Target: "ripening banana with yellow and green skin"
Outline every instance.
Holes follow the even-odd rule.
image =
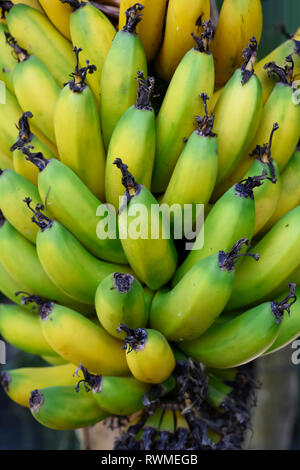
[[[210,4],[209,0],[191,0],[187,3],[183,0],[170,0],[168,4],[164,37],[161,49],[156,60],[156,69],[160,77],[167,81],[170,81],[177,67],[184,56],[193,46],[193,40],[191,33],[198,35],[203,31],[202,25],[203,21],[208,21],[210,18]]]
[[[71,233],[61,224],[57,220],[52,220],[46,217],[37,206],[36,209],[30,208],[34,215],[32,219],[39,225],[40,229],[37,235],[36,243],[38,258],[49,278],[65,295],[83,304],[94,305],[95,295],[98,285],[104,278],[118,270],[119,272],[132,273],[128,265],[118,265],[99,260],[89,253]],[[42,295],[43,297],[57,299],[57,296]],[[30,206],[30,198],[26,203]]]
[[[0,6],[0,13],[4,14],[10,10],[13,6],[18,4],[21,3],[29,6],[36,9],[41,12],[43,12],[38,0],[12,0],[4,3],[8,4],[6,5]],[[1,23],[1,18],[0,21]]]
[[[31,163],[34,168],[35,164],[39,170],[38,181],[38,188],[43,204],[56,220],[61,223],[84,245],[87,250],[95,256],[104,260],[117,263],[128,263],[117,233],[114,229],[116,225],[116,220],[112,226],[106,223],[110,213],[73,171],[63,163],[55,159],[48,160],[40,153],[33,154],[27,149],[23,150],[25,155]],[[111,212],[111,217],[116,218],[116,214]]]
[[[100,98],[101,88],[100,89],[101,76],[104,62],[116,33],[115,28],[106,16],[102,12],[89,2],[82,2],[75,0],[62,0],[65,8],[69,3],[73,11],[69,18],[69,27],[73,45],[82,48],[82,53],[80,59],[80,66],[84,67],[87,60],[96,65],[97,69],[94,74],[87,77],[87,81],[95,96],[98,102]]]
[[[90,64],[79,70],[79,55],[82,49],[73,48],[76,55],[77,61],[75,72],[72,79],[65,86],[59,96],[54,116],[54,122],[56,141],[60,159],[64,163],[72,169],[78,176],[89,188],[97,198],[104,201],[105,197],[105,153],[101,133],[99,116],[94,96],[91,90],[85,81],[87,73],[93,73],[95,66]]]
[[[300,179],[300,147],[298,146],[281,175],[281,185],[279,197],[275,210],[273,214],[269,220],[263,228],[263,232],[270,230],[274,224],[288,212],[293,209],[300,204],[300,187],[299,183]]]
[[[239,252],[245,242],[249,242],[249,240],[241,239],[232,249],[228,254],[221,250],[218,254],[214,254],[200,261],[194,265],[173,289],[169,291],[165,289],[157,292],[153,300],[150,313],[150,323],[151,327],[161,332],[170,341],[188,341],[196,339],[208,329],[222,312],[228,301],[231,295],[235,276],[235,263],[240,255]],[[188,291],[189,301],[187,302],[185,295]],[[251,255],[257,260],[258,255]]]
[[[156,138],[155,115],[154,111],[151,105],[151,96],[154,90],[154,79],[150,78],[146,80],[140,71],[137,78],[139,87],[137,103],[129,108],[123,115],[117,124],[114,130],[109,144],[106,163],[105,178],[105,184],[106,202],[113,205],[117,209],[119,209],[120,199],[125,191],[121,181],[120,172],[113,163],[116,158],[122,158],[128,166],[130,172],[134,175],[136,180],[150,190],[151,186],[151,181],[156,149]]]
[[[27,353],[38,355],[50,355],[48,356],[56,355],[56,353],[52,348],[44,337],[37,313],[30,312],[17,305],[1,304],[0,309],[0,333],[6,341],[15,347]]]
[[[64,4],[59,0],[40,0],[39,4],[40,3],[44,11],[50,20],[55,26],[58,30],[64,36],[69,40],[71,40],[70,27],[70,16],[72,12],[72,8],[68,5]]]
[[[13,72],[15,67],[17,63],[15,59],[12,55],[10,46],[6,42],[5,32],[8,33],[8,27],[4,24],[0,23],[0,80],[4,81],[10,92],[14,93],[13,78]]]
[[[255,194],[257,186],[266,183],[260,181],[261,177],[257,176],[256,178],[250,178],[231,187],[216,203],[209,213],[204,223],[204,226],[197,237],[193,248],[183,263],[177,270],[172,280],[173,288],[181,280],[196,263],[210,255],[215,254],[222,250],[226,252],[231,249],[236,240],[244,238],[251,240],[253,236],[255,224]]]
[[[67,360],[66,362],[64,359],[57,355],[58,356],[46,356],[44,355],[40,357],[44,360],[43,361],[47,363],[47,365],[55,366],[59,366],[67,364]]]
[[[57,300],[63,304],[69,305],[81,312],[86,312],[90,314],[92,309],[87,305],[83,305],[75,301],[52,282],[44,270],[39,260],[35,246],[19,233],[8,221],[3,218],[0,222],[0,262],[9,275],[28,292],[48,298]],[[28,210],[28,217],[30,220],[30,213]]]
[[[138,84],[136,78],[139,71],[144,73],[147,78],[147,62],[145,52],[140,38],[136,33],[136,26],[142,20],[141,10],[144,8],[138,3],[126,11],[126,24],[124,28],[116,34],[103,64],[100,86],[101,93],[100,100],[100,113],[103,138],[105,149],[107,150],[114,129],[119,120],[127,109],[131,106],[135,104],[138,90]]]
[[[215,60],[216,78],[216,84],[217,88],[223,86],[231,76],[236,69],[241,66],[243,61],[242,57],[243,49],[247,47],[250,38],[255,36],[259,45],[262,32],[263,15],[262,11],[261,0],[224,0],[221,10],[216,31],[211,48]]]
[[[197,46],[189,51],[181,61],[176,70],[170,83],[157,117],[157,150],[152,179],[152,191],[155,193],[165,192],[177,161],[185,145],[185,139],[188,139],[192,133],[197,128],[195,116],[204,114],[204,109],[202,101],[198,94],[205,93],[211,97],[214,87],[214,72],[213,57],[209,51],[208,46],[209,39],[212,34],[211,24],[207,23],[206,29],[201,38],[196,38]]]
[[[126,362],[125,353],[122,347],[122,342],[112,337],[99,325],[73,310],[51,301],[46,301],[35,296],[23,297],[23,303],[37,305],[40,318],[40,327],[47,342],[56,353],[67,361],[78,366],[81,364],[93,373],[114,376],[125,376],[129,375],[129,370]]]
[[[260,124],[260,120],[263,108],[262,95],[262,88],[259,80],[253,72],[253,66],[256,58],[257,50],[257,44],[254,37],[249,45],[249,48],[244,51],[245,62],[243,67],[237,70],[225,86],[214,110],[215,117],[214,130],[217,134],[219,163],[217,182],[218,185],[229,176],[238,165],[245,152],[252,141]]]
[[[15,142],[16,138],[16,126],[22,113],[22,110],[14,94],[11,93],[8,88],[6,88],[5,95],[5,104],[1,104],[0,123],[0,131],[1,135],[0,144],[0,152],[8,158],[12,159],[11,148]]]
[[[3,171],[0,169],[0,191],[1,209],[5,218],[8,220],[10,224],[28,240],[33,243],[35,242],[38,231],[38,227],[33,224],[28,216],[28,210],[23,201],[26,196],[30,196],[35,205],[42,203],[37,187],[13,170],[7,169]]]
[[[49,387],[39,390],[35,390],[31,392],[30,403],[31,412],[34,418],[41,424],[49,428],[57,430],[73,430],[86,427],[91,426],[107,418],[110,415],[99,408],[91,393],[88,393],[83,386],[77,392],[74,386]]]
[[[254,265],[246,259],[238,266],[232,295],[226,307],[227,311],[235,310],[245,306],[252,305],[265,300],[269,300],[275,289],[300,265],[300,206],[299,205],[279,220],[273,227],[251,250],[260,253],[260,261]]]
[[[0,289],[3,294],[9,299],[13,302],[22,306],[21,299],[20,297],[15,295],[16,292],[24,291],[25,287],[13,279],[4,268],[0,262]],[[23,307],[25,308],[29,310],[31,309],[29,308]]]
[[[54,114],[60,91],[60,88],[50,73],[48,69],[40,59],[33,55],[29,55],[27,51],[19,46],[18,42],[8,33],[6,33],[7,42],[13,49],[12,53],[16,55],[18,62],[13,73],[13,83],[16,96],[21,107],[25,111],[30,110],[33,114],[32,119],[33,125],[39,129],[53,144],[55,144],[54,119]],[[41,90],[45,97],[41,100]]]
[[[119,332],[118,328],[120,324],[125,324],[132,329],[142,328],[147,325],[148,317],[148,312],[145,299],[144,290],[140,283],[134,277],[129,274],[123,274],[115,272],[114,274],[108,276],[100,283],[95,296],[95,303],[97,315],[102,326],[106,331],[114,337],[120,339],[124,339],[126,335],[124,332]]]
[[[159,203],[171,206],[178,203],[186,217],[190,216],[190,220],[194,222],[196,217],[194,213],[197,204],[207,204],[213,191],[218,171],[218,148],[217,137],[212,131],[214,116],[209,117],[206,102],[209,96],[202,94],[201,96],[204,101],[206,113],[204,117],[197,116],[198,129],[191,135],[182,152],[178,160],[166,190]],[[186,204],[191,205],[187,209]],[[190,210],[194,212],[190,214]]]
[[[13,152],[13,166],[15,171],[33,184],[37,186],[38,180],[38,169],[27,160],[21,149],[24,147],[29,147],[38,152],[42,152],[47,159],[55,158],[58,155],[52,152],[49,147],[35,135],[31,131],[28,119],[33,117],[32,113],[29,111],[23,113],[19,121],[18,127],[19,131],[18,137],[11,149]]]
[[[139,3],[144,6],[143,15],[143,21],[137,26],[136,30],[141,39],[147,58],[147,62],[150,63],[156,56],[160,46],[163,32],[165,13],[167,4],[167,0],[145,0],[141,0]],[[119,23],[119,30],[122,30],[126,23],[126,18],[125,11],[133,5],[133,0],[121,0],[120,4]]]
[[[5,155],[0,151],[0,167],[2,170],[7,169],[13,169],[13,162],[10,158]]]
[[[223,369],[235,367],[249,362],[262,355],[274,342],[280,333],[282,316],[287,314],[283,312],[288,307],[286,303],[270,302],[265,302],[241,314],[234,318],[223,323],[213,325],[202,335],[197,339],[193,341],[188,341],[179,344],[180,348],[188,355],[194,359],[210,367]]]
[[[29,407],[29,400],[31,392],[37,388],[39,389],[54,386],[76,386],[79,380],[77,375],[73,375],[76,368],[72,363],[63,365],[48,367],[22,368],[10,370],[6,370],[0,374],[0,382],[4,390],[11,399],[18,404],[24,407]]]
[[[295,289],[295,295],[294,302],[290,304],[290,314],[284,316],[281,323],[282,323],[279,334],[275,341],[272,345],[264,354],[265,355],[275,352],[283,348],[299,337],[300,333],[300,289],[299,287]],[[282,300],[282,295],[281,295],[279,300]]]
[[[162,333],[153,329],[147,329],[139,328],[136,330],[132,330],[122,323],[119,329],[127,334],[124,341],[124,347],[126,350],[126,360],[131,373],[138,380],[146,383],[159,384],[167,380],[174,370],[176,363],[174,355],[170,345]]]
[[[56,81],[59,87],[62,87],[70,73],[75,68],[75,60],[72,51],[72,46],[68,40],[61,35],[44,14],[22,3],[11,8],[6,18],[8,27],[11,34],[18,42],[21,46],[27,50],[29,54],[33,54],[42,61]]]
[[[136,183],[133,177],[129,172],[126,165],[122,163],[122,159],[116,159],[114,163],[122,171],[122,183],[126,189],[119,212],[118,221],[121,242],[129,263],[131,267],[136,274],[150,289],[155,290],[160,288],[168,282],[172,277],[176,269],[178,256],[176,249],[170,230],[169,224],[161,210],[157,201],[149,190],[143,185]]]

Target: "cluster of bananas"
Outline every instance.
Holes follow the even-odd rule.
[[[233,390],[223,380],[239,366],[284,347],[300,334],[300,301],[296,302],[300,277],[300,151],[296,148],[300,135],[300,106],[294,79],[300,72],[300,29],[269,55],[256,64],[257,50],[262,30],[261,0],[224,0],[216,30],[210,20],[210,0],[145,0],[132,5],[132,1],[121,0],[118,33],[104,12],[93,3],[68,0],[1,1],[0,46],[0,79],[6,84],[5,104],[0,104],[0,290],[15,303],[0,305],[0,333],[6,341],[24,351],[43,357],[52,367],[3,371],[1,380],[7,394],[18,404],[29,407],[40,424],[56,429],[74,429],[91,425],[112,415],[129,416],[156,402],[157,409],[139,421],[148,431],[156,421],[161,431],[175,432],[179,425],[179,442],[188,424],[184,417],[196,401],[184,395],[182,407],[175,403],[181,376],[176,373],[176,361],[188,363],[190,358],[206,366],[209,383],[203,400],[219,409]],[[185,253],[183,240],[175,243],[169,232],[182,218],[186,204],[194,208],[201,203],[205,206],[205,220],[189,254]],[[168,222],[156,208],[157,203],[179,208]],[[159,236],[138,237],[130,229],[142,225]],[[115,9],[118,2],[103,2]],[[247,252],[254,237],[252,253]]]

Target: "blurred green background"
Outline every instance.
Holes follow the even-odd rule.
[[[29,411],[15,404],[8,399],[1,389],[0,392],[0,450],[6,449],[7,450],[16,449],[25,450],[32,449],[36,450],[43,449],[79,449],[79,443],[74,432],[56,432],[44,428],[34,421]],[[262,39],[259,51],[259,55],[261,58],[286,39],[277,28],[279,24],[284,23],[288,32],[293,33],[300,25],[300,0],[263,0],[264,20],[264,27]],[[22,353],[11,347],[8,347],[8,362],[5,368],[9,369],[10,368],[45,365],[42,360],[27,354]],[[300,422],[298,422],[292,439],[290,445],[291,448],[300,449]],[[217,0],[218,6],[222,5],[222,0]],[[0,367],[2,371],[4,367]]]

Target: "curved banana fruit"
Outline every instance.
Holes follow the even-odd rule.
[[[267,223],[263,228],[264,233],[265,232],[271,229],[274,224],[280,219],[288,212],[293,209],[300,204],[300,187],[299,183],[300,179],[300,147],[298,146],[281,175],[281,185],[279,199],[276,206],[275,210],[273,214]]]
[[[260,254],[260,261],[254,266],[246,259],[238,266],[232,295],[226,309],[228,311],[235,310],[258,302],[269,298],[273,295],[272,293],[297,267],[300,263],[300,206],[297,206],[277,222],[273,227],[252,249]]]
[[[265,355],[275,352],[283,348],[299,337],[300,333],[300,289],[299,287],[295,289],[295,295],[291,303],[289,297],[289,296],[283,300],[290,304],[290,311],[289,315],[285,315],[283,319],[279,334],[275,341],[272,345],[264,354]]]
[[[116,30],[107,17],[99,10],[89,2],[82,2],[78,0],[63,0],[63,4],[70,4],[73,10],[69,19],[70,25],[70,31],[73,45],[79,47],[83,50],[81,55],[80,66],[84,68],[87,60],[96,65],[97,69],[94,74],[87,77],[87,81],[97,100],[99,100],[101,91],[100,84],[104,62],[116,34]]]
[[[39,168],[38,183],[38,187],[40,195],[44,205],[57,221],[61,223],[95,256],[105,260],[117,263],[127,263],[126,257],[117,233],[116,224],[116,214],[109,211],[93,194],[72,170],[61,162],[55,159],[48,160],[40,153],[33,154],[27,149],[23,150],[24,154],[28,160]],[[76,216],[80,212],[80,217]]]
[[[9,299],[13,302],[24,308],[31,311],[30,307],[23,306],[22,302],[20,297],[15,295],[17,292],[24,291],[25,287],[13,279],[4,268],[0,262],[0,291]]]
[[[13,152],[13,166],[15,171],[33,184],[37,186],[38,180],[38,169],[28,161],[22,151],[23,146],[24,147],[32,148],[38,152],[42,152],[48,159],[55,158],[56,156],[45,143],[32,133],[28,120],[28,119],[33,117],[32,112],[24,112],[19,120],[18,128],[19,132],[17,140],[11,148]]]
[[[56,353],[67,361],[78,366],[82,365],[93,373],[97,374],[123,376],[129,375],[128,367],[126,362],[125,353],[122,347],[122,342],[112,337],[98,324],[97,324],[71,309],[55,303],[51,301],[46,301],[35,296],[23,297],[23,302],[27,304],[37,304],[40,318],[40,326],[44,336],[48,343]]]
[[[126,189],[119,212],[118,222],[121,242],[129,263],[131,267],[140,279],[151,289],[159,289],[171,279],[175,271],[177,263],[177,252],[170,231],[169,223],[163,213],[161,213],[159,205],[153,195],[145,186],[136,183],[132,175],[128,172],[127,165],[123,164],[121,159],[117,158],[114,163],[121,170],[122,176],[122,182]]]
[[[10,150],[12,146],[15,142],[16,136],[16,126],[22,113],[22,111],[14,94],[11,93],[8,88],[6,88],[5,95],[5,104],[1,104],[0,123],[0,131],[1,135],[0,144],[0,152],[8,158],[12,158],[11,150]]]
[[[68,39],[71,40],[70,25],[70,16],[72,12],[72,8],[68,5],[64,4],[59,0],[40,0],[40,3],[44,11],[52,23],[53,23],[60,33]]]
[[[191,0],[187,3],[183,0],[170,0],[168,4],[165,29],[163,43],[160,51],[156,60],[156,68],[160,76],[166,81],[170,81],[177,67],[184,56],[193,46],[193,39],[191,34],[199,34],[203,31],[202,26],[203,21],[208,21],[210,18],[210,4],[209,0]]]
[[[154,111],[151,105],[151,96],[154,90],[154,78],[145,79],[143,72],[138,72],[138,81],[139,87],[137,103],[125,112],[117,124],[114,130],[109,144],[106,164],[105,177],[105,184],[106,202],[111,203],[117,210],[119,207],[120,199],[124,192],[124,188],[122,184],[119,171],[113,164],[116,158],[122,158],[126,163],[130,172],[134,175],[136,180],[150,190],[152,174],[156,149],[156,138],[155,115]]]
[[[174,370],[176,364],[174,354],[167,340],[160,332],[153,329],[141,329],[133,330],[122,324],[119,329],[127,334],[124,341],[124,347],[126,350],[126,360],[131,373],[138,380],[142,382],[158,384],[167,380]]]
[[[235,263],[238,258],[242,256],[239,252],[245,242],[250,240],[242,239],[237,242],[229,253],[221,251],[217,254],[212,255],[195,264],[181,280],[171,291],[163,290],[157,292],[153,300],[150,315],[150,323],[151,327],[161,332],[169,340],[178,342],[196,339],[208,329],[222,312],[228,301],[231,295],[233,287],[235,275]],[[185,293],[189,293],[189,300],[187,303]],[[260,259],[258,255],[249,255],[256,259]]]
[[[23,110],[32,112],[32,123],[55,145],[54,118],[54,114],[61,87],[59,87],[47,68],[39,58],[33,55],[29,55],[25,49],[19,46],[18,42],[8,33],[6,33],[7,42],[12,48],[17,58],[18,62],[14,70],[13,79],[14,90],[19,103]],[[41,100],[41,90],[44,96]]]
[[[224,85],[236,69],[241,66],[243,61],[242,56],[243,49],[247,47],[250,38],[256,37],[258,45],[261,39],[263,18],[261,0],[224,0],[220,13],[216,31],[211,48],[215,60],[216,78],[216,86],[218,88]]]
[[[78,377],[73,376],[76,368],[73,364],[66,364],[57,366],[49,367],[23,368],[3,371],[0,375],[0,382],[4,390],[11,399],[18,404],[24,407],[29,407],[29,400],[31,392],[37,388],[42,388],[54,386],[67,386],[76,385],[78,382]]]
[[[19,44],[27,50],[29,54],[33,54],[43,62],[60,87],[64,84],[70,72],[75,66],[75,62],[72,51],[72,47],[69,41],[63,37],[51,23],[45,15],[35,9],[23,4],[18,4],[9,11],[6,18],[8,27],[11,34],[17,40]]]
[[[252,141],[259,127],[263,108],[262,93],[262,88],[259,80],[253,72],[253,67],[256,59],[257,51],[257,43],[255,38],[253,38],[243,55],[245,59],[244,65],[235,72],[224,88],[214,110],[215,115],[214,130],[216,132],[218,140],[218,146],[219,166],[217,182],[219,184],[229,176],[238,165],[245,152]]]
[[[54,116],[55,135],[59,154],[61,161],[70,167],[99,199],[104,201],[105,195],[104,183],[105,177],[105,154],[102,140],[99,117],[95,99],[91,90],[85,82],[86,75],[94,72],[94,65],[87,65],[86,67],[79,69],[79,54],[82,50],[75,47],[74,51],[76,55],[77,63],[73,77],[64,87],[59,96]]]
[[[165,13],[167,4],[167,0],[141,0],[140,3],[144,8],[143,13],[143,21],[139,24],[138,24],[136,29],[137,33],[140,37],[144,47],[148,63],[150,63],[156,56],[161,43],[163,32]],[[126,10],[131,7],[133,3],[132,0],[121,0],[120,4],[119,23],[119,31],[126,25]]]
[[[169,206],[176,204],[180,205],[185,215],[188,216],[185,205],[208,204],[216,181],[218,169],[218,146],[216,134],[212,131],[214,120],[214,116],[209,116],[207,106],[208,95],[202,94],[201,96],[204,102],[205,110],[205,115],[203,118],[199,116],[196,117],[198,128],[189,138],[178,160],[168,185],[166,191],[160,201],[160,205],[165,204]],[[193,212],[191,220],[195,221],[195,215]]]
[[[176,272],[172,282],[173,287],[177,284],[188,271],[197,263],[201,260],[221,250],[228,252],[236,241],[243,238],[251,240],[253,236],[255,224],[255,195],[254,190],[263,183],[264,185],[263,177],[258,176],[244,180],[230,188],[216,203],[209,213],[200,232],[197,237],[193,249]]]
[[[84,304],[94,305],[95,294],[98,286],[101,281],[110,274],[114,273],[116,269],[120,272],[131,272],[128,266],[109,263],[99,260],[92,256],[69,231],[58,222],[50,219],[41,212],[38,206],[34,209],[30,207],[30,198],[26,202],[34,215],[33,220],[41,229],[37,235],[36,243],[39,260],[45,271],[53,283],[64,292],[64,295]],[[57,295],[41,295],[42,297],[57,299]],[[66,302],[61,302],[57,300],[61,303],[66,304]]]
[[[2,2],[8,5],[0,7],[0,11],[2,10],[3,13],[5,13],[9,11],[13,6],[18,4],[21,3],[29,6],[36,9],[41,12],[43,12],[38,0],[11,0],[7,2]]]
[[[233,387],[226,384],[217,376],[209,375],[208,386],[208,392],[207,396],[205,400],[209,405],[221,413],[225,411],[224,408],[224,404],[228,398],[228,396],[233,389]]]
[[[25,310],[17,305],[0,304],[0,332],[4,339],[15,347],[30,354],[41,355],[47,355],[51,356],[56,354],[55,352],[44,337],[38,316],[34,313]]]
[[[147,77],[147,62],[143,46],[139,36],[135,33],[137,24],[141,21],[142,17],[140,13],[144,7],[137,3],[126,11],[126,26],[116,34],[108,53],[105,59],[102,71],[100,87],[101,92],[100,101],[100,114],[104,145],[107,150],[114,129],[119,120],[126,110],[135,103],[138,90],[138,84],[136,78],[138,71],[143,72],[145,77]]]
[[[46,355],[40,357],[47,363],[47,365],[55,366],[59,366],[67,364],[67,360],[66,362],[64,359],[57,355],[55,356],[44,356]]]
[[[0,23],[0,65],[1,63],[0,70],[0,80],[4,81],[10,92],[14,93],[13,77],[13,73],[15,66],[16,68],[17,63],[16,59],[12,56],[11,49],[6,41],[5,33],[8,33],[8,27],[4,24]]]
[[[26,196],[30,196],[36,206],[42,202],[39,195],[38,190],[35,186],[26,179],[13,170],[7,169],[2,172],[0,169],[0,191],[1,209],[5,218],[17,230],[28,240],[33,243],[35,243],[38,230],[37,226],[31,222],[27,209],[23,201]]]
[[[266,302],[255,307],[239,315],[233,319],[220,324],[214,325],[196,340],[182,343],[179,344],[180,348],[191,357],[210,367],[217,368],[232,368],[250,362],[264,353],[274,342],[280,333],[281,329],[281,321],[285,311],[289,306],[284,302],[280,303],[276,302]]]
[[[114,337],[120,339],[124,339],[126,334],[118,331],[119,324],[126,324],[129,328],[134,329],[145,327],[147,325],[148,313],[145,300],[144,291],[140,283],[132,276],[128,274],[115,273],[107,277],[100,283],[96,292],[95,301],[96,309],[99,320],[104,329]]]
[[[49,387],[39,390],[32,391],[29,402],[32,415],[39,423],[49,428],[57,430],[72,430],[93,425],[107,418],[108,414],[99,408],[92,395],[83,388],[76,392],[74,386]]]
[[[166,188],[180,154],[184,147],[185,139],[188,139],[196,127],[195,115],[203,115],[204,110],[202,101],[198,95],[205,92],[208,96],[212,95],[214,87],[214,72],[213,57],[209,51],[208,44],[213,32],[210,22],[207,22],[205,31],[200,38],[194,37],[197,42],[197,46],[189,51],[181,61],[177,68],[169,85],[157,118],[157,150],[152,179],[152,192],[157,193],[163,192]]]

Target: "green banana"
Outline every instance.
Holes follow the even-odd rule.
[[[0,332],[4,339],[15,347],[30,354],[41,355],[47,355],[51,356],[56,354],[55,352],[44,337],[39,319],[36,313],[30,312],[27,311],[17,305],[1,304],[0,307]]]
[[[151,105],[151,97],[154,87],[154,78],[145,79],[142,72],[138,72],[138,82],[139,86],[137,103],[129,108],[123,115],[117,124],[112,134],[108,149],[105,178],[105,182],[106,202],[113,204],[115,208],[119,208],[120,198],[124,194],[124,189],[121,182],[119,171],[113,164],[116,158],[122,158],[127,164],[130,172],[135,175],[136,180],[150,190],[153,166],[155,157],[156,147],[156,139],[155,116],[154,111]]]
[[[167,380],[174,370],[176,363],[173,352],[167,340],[160,332],[153,329],[147,329],[139,328],[136,330],[132,330],[122,323],[119,328],[127,334],[124,341],[124,347],[126,350],[126,360],[131,373],[139,381],[147,383],[159,384]]]
[[[300,206],[297,206],[277,222],[273,227],[252,249],[260,254],[260,261],[254,266],[246,259],[238,266],[232,295],[226,307],[227,311],[234,310],[266,300],[273,296],[273,291],[300,265]]]
[[[257,54],[257,41],[253,37],[248,47],[244,50],[243,57],[246,59],[244,65],[239,69],[235,71],[232,77],[226,85],[218,101],[214,111],[215,115],[214,130],[217,134],[218,138],[218,145],[219,167],[217,182],[218,184],[227,178],[238,165],[245,152],[252,141],[256,133],[259,126],[263,107],[262,88],[259,80],[254,73],[254,65]]]
[[[100,84],[102,71],[104,62],[116,33],[114,26],[102,12],[89,2],[82,2],[79,0],[62,0],[62,3],[68,3],[74,9],[70,16],[70,31],[73,44],[80,46],[83,50],[80,62],[81,67],[84,67],[86,60],[89,60],[98,67],[96,72],[88,77],[87,81],[98,101],[100,97]]]
[[[215,184],[218,170],[218,147],[216,135],[212,131],[214,120],[214,116],[209,117],[207,106],[208,95],[201,94],[205,109],[205,117],[196,116],[198,129],[192,133],[179,157],[165,193],[159,203],[171,206],[179,203],[185,216],[189,216],[184,204],[192,204],[192,219],[195,223],[195,217],[193,207],[197,204],[206,204],[208,203]]]
[[[70,167],[100,200],[104,200],[105,196],[104,182],[105,176],[105,154],[102,140],[99,117],[95,99],[91,90],[85,81],[87,74],[92,74],[96,67],[88,62],[86,67],[79,69],[79,55],[82,50],[74,47],[77,63],[71,79],[65,86],[59,95],[54,117],[55,135],[59,154],[61,161]]]
[[[33,416],[40,424],[55,430],[70,430],[87,427],[95,424],[105,419],[109,416],[106,412],[100,409],[90,393],[87,393],[85,389],[81,389],[76,393],[74,386],[56,386],[37,390],[31,391],[30,402],[30,409]]]
[[[34,55],[43,62],[60,87],[63,85],[70,72],[75,67],[75,63],[70,42],[62,36],[47,18],[47,17],[35,9],[23,4],[19,4],[12,7],[7,15],[6,19],[9,30],[12,36],[17,40],[21,47],[25,48],[29,53]]]
[[[0,169],[0,191],[1,209],[6,220],[28,240],[33,243],[35,243],[38,230],[38,227],[33,224],[28,216],[28,210],[25,206],[23,201],[26,196],[30,196],[34,203],[35,204],[41,204],[41,200],[36,186],[34,185],[25,178],[14,171],[14,170],[7,169],[3,171]]]
[[[22,150],[27,160],[36,165],[39,170],[38,181],[38,189],[44,205],[54,217],[58,221],[61,223],[95,256],[105,260],[117,263],[126,263],[127,260],[117,233],[116,226],[116,214],[108,210],[92,193],[72,170],[61,162],[55,159],[47,160],[41,152],[33,153],[27,148],[23,148]],[[112,225],[105,223],[112,221]],[[80,212],[80,217],[76,216]]]
[[[96,309],[99,320],[104,329],[113,336],[119,339],[124,339],[126,334],[118,331],[119,324],[124,323],[133,329],[141,328],[147,326],[148,313],[145,300],[144,291],[141,285],[134,277],[129,274],[123,274],[115,272],[104,279],[99,285],[96,292],[95,301]]]
[[[173,275],[177,264],[177,252],[173,240],[168,232],[169,225],[161,211],[156,200],[149,190],[145,186],[136,183],[133,177],[129,172],[126,165],[122,163],[121,159],[117,158],[114,163],[122,171],[122,183],[126,189],[119,212],[119,216],[118,220],[121,243],[130,265],[139,278],[151,289],[158,289],[168,282]]]
[[[74,378],[74,372],[76,368],[73,364],[67,364],[58,366],[48,367],[24,368],[3,371],[0,375],[0,382],[8,396],[15,402],[20,405],[25,407],[29,407],[29,400],[31,392],[37,388],[41,388],[53,386],[67,386],[76,385],[78,382],[78,376]]]
[[[241,239],[234,246],[228,254],[221,250],[218,254],[214,254],[196,263],[171,291],[165,290],[157,292],[152,303],[150,314],[150,323],[151,327],[159,331],[165,335],[168,340],[174,341],[193,340],[197,338],[208,329],[222,312],[228,301],[231,295],[235,276],[235,263],[239,257],[247,255],[239,253],[244,243],[248,244],[249,240],[245,239]],[[259,255],[249,255],[258,261]],[[187,291],[189,298],[188,303],[186,300],[186,295]]]
[[[140,38],[136,33],[136,27],[142,18],[141,11],[144,7],[141,4],[137,3],[126,11],[126,15],[127,21],[125,27],[116,34],[104,62],[101,78],[100,88],[101,92],[100,101],[100,108],[101,124],[105,148],[108,149],[109,143],[114,129],[119,120],[127,109],[135,103],[138,90],[138,84],[136,80],[136,76],[139,71],[143,72],[145,77],[147,76],[147,62],[145,52]]]
[[[54,118],[54,114],[60,91],[60,88],[50,73],[48,69],[38,57],[28,54],[27,50],[19,46],[18,42],[9,33],[5,33],[7,42],[12,48],[18,62],[14,70],[13,77],[14,92],[23,111],[29,110],[33,113],[32,120],[33,124],[55,145]],[[41,91],[43,94],[43,99],[41,99]]]
[[[129,267],[125,265],[119,265],[105,262],[97,259],[91,255],[69,231],[58,222],[50,219],[41,212],[42,208],[37,205],[35,210],[30,207],[31,200],[28,197],[25,202],[34,215],[32,221],[40,227],[37,237],[36,243],[38,256],[43,268],[51,280],[55,284],[69,297],[85,304],[94,305],[94,300],[96,291],[99,284],[103,279],[117,270],[121,272],[130,272]],[[51,298],[50,296],[43,295],[47,298]],[[56,299],[53,294],[52,298]]]
[[[255,202],[254,189],[261,185],[265,178],[263,175],[252,178],[248,178],[233,186],[221,197],[210,211],[199,234],[195,242],[194,248],[189,254],[186,259],[178,269],[172,281],[173,288],[191,268],[199,261],[221,250],[228,251],[238,239],[246,238],[251,240],[254,232],[255,220]]]
[[[24,291],[25,287],[13,279],[4,268],[0,262],[0,291],[9,299],[13,302],[22,306],[22,303],[20,297],[16,296],[15,294],[20,291]],[[30,306],[26,309],[30,310]]]
[[[166,189],[177,161],[184,147],[185,139],[189,138],[191,134],[196,128],[194,117],[203,113],[203,105],[198,95],[203,92],[212,97],[214,86],[214,69],[213,56],[209,51],[208,44],[213,34],[212,26],[210,22],[204,22],[205,30],[200,39],[194,36],[197,46],[189,51],[180,62],[170,83],[157,118],[157,150],[152,179],[152,191],[155,193],[161,193]]]
[[[223,412],[225,411],[223,406],[225,402],[233,388],[232,386],[227,385],[219,378],[215,376],[210,375],[208,382],[208,394],[205,400],[208,404],[218,411]]]
[[[282,302],[289,303],[290,312],[288,316],[286,314],[282,320],[282,323],[279,334],[274,342],[271,346],[264,354],[265,355],[275,352],[283,348],[299,337],[300,333],[300,300],[299,302],[300,294],[300,289],[299,287],[295,289],[295,295],[292,299],[292,302],[290,302],[290,296],[286,297]],[[296,286],[295,284],[292,286]]]
[[[4,82],[8,88],[10,92],[14,93],[13,76],[13,71],[17,64],[17,62],[11,53],[11,49],[6,41],[5,33],[8,33],[8,29],[6,25],[0,22],[0,80]]]
[[[213,325],[202,335],[197,340],[180,343],[179,345],[182,350],[191,357],[210,367],[223,369],[235,367],[249,362],[262,355],[274,342],[280,333],[281,325],[281,321],[285,310],[289,311],[290,305],[286,298],[283,302],[269,302],[263,303],[239,315],[233,319],[220,324]],[[289,299],[294,297],[293,289],[290,290]]]
[[[51,301],[46,301],[36,296],[23,296],[23,303],[37,305],[40,318],[40,326],[46,340],[56,353],[67,361],[78,366],[81,364],[93,373],[107,375],[125,376],[129,374],[124,351],[122,348],[122,342],[110,336],[101,326],[96,324],[82,315],[69,308],[63,306]]]

